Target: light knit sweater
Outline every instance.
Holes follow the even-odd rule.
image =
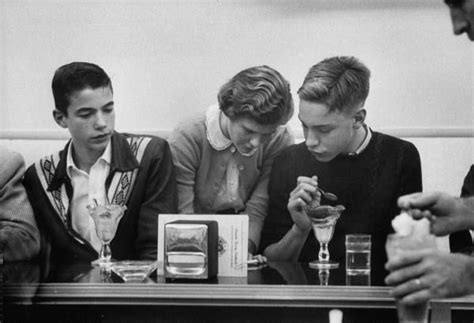
[[[279,127],[271,139],[258,149],[256,153],[251,156],[244,156],[239,153],[234,145],[225,137],[220,129],[218,118],[220,111],[216,105],[209,108],[206,114],[188,120],[178,125],[170,134],[169,141],[176,170],[176,176],[178,188],[179,213],[213,214],[230,211],[249,215],[249,240],[258,247],[260,239],[260,234],[267,211],[268,199],[267,187],[274,157],[293,142],[293,138],[286,127]]]

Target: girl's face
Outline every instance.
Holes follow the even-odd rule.
[[[262,145],[268,141],[277,129],[279,125],[262,125],[250,118],[244,117],[232,120],[223,114],[222,115],[223,118],[221,124],[222,130],[226,136],[230,139],[240,153],[245,156],[253,155],[258,149]]]

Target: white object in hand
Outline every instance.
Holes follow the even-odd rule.
[[[392,220],[392,226],[396,234],[403,236],[415,235],[418,236],[424,236],[430,234],[429,229],[430,231],[430,225],[429,221],[425,218],[418,220],[414,220],[407,212],[403,211]]]

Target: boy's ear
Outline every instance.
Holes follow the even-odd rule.
[[[354,116],[354,121],[355,119],[354,126],[356,128],[360,128],[364,124],[366,117],[366,110],[364,109],[360,109],[362,110],[357,111]]]
[[[66,116],[65,116],[63,112],[57,109],[53,110],[53,117],[55,121],[59,126],[63,128],[67,128],[68,127],[66,122],[65,121]]]

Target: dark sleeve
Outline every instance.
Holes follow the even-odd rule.
[[[474,165],[472,165],[465,178],[464,181],[461,191],[461,197],[465,197],[472,196],[474,195]]]
[[[24,178],[24,184],[29,200],[31,204],[40,234],[40,258],[43,262],[45,260],[49,262],[52,247],[51,242],[51,238],[49,230],[53,230],[57,227],[48,222],[46,218],[54,218],[50,213],[51,208],[42,188],[39,178],[36,171],[35,165],[33,164],[26,170]],[[58,230],[57,232],[62,232]]]
[[[400,176],[401,176],[399,192],[398,196],[402,196],[408,194],[422,191],[422,173],[420,157],[419,153],[416,147],[411,143],[407,143],[404,149],[402,160],[402,166]]]
[[[177,213],[177,189],[175,177],[175,173],[170,150],[168,143],[165,140],[154,138],[147,148],[148,152],[151,156],[146,166],[148,169],[146,173],[147,179],[145,185],[145,194],[140,209],[138,228],[138,235],[136,243],[140,259],[156,259],[157,255],[157,236],[158,214]]]
[[[287,208],[289,194],[292,188],[291,185],[294,167],[292,167],[291,155],[287,152],[284,152],[275,158],[273,164],[268,187],[269,195],[268,212],[264,222],[261,239],[259,253],[262,254],[266,247],[279,241],[291,228],[293,222]]]
[[[462,231],[454,233],[449,236],[450,250],[453,252],[461,251],[462,249],[467,247],[472,246],[473,242],[472,241],[472,237],[468,229],[467,231]],[[474,195],[474,165],[472,165],[465,178],[461,191],[461,197],[465,197]]]

